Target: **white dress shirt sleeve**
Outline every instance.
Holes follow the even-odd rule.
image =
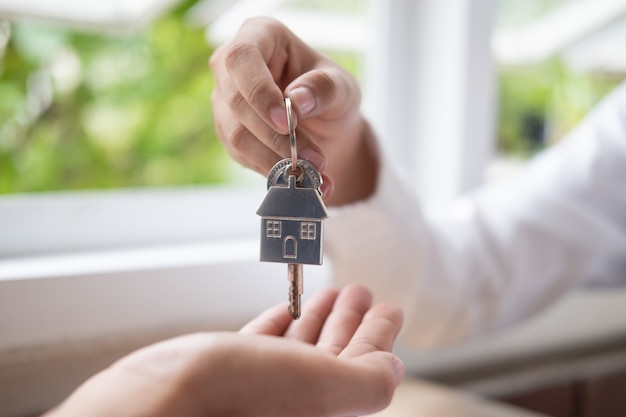
[[[381,156],[377,188],[370,200],[332,209],[326,224],[325,246],[331,262],[335,281],[340,284],[356,282],[366,285],[375,293],[377,301],[386,300],[400,305],[406,314],[402,339],[417,347],[426,348],[459,342],[515,323],[541,310],[575,287],[626,283],[626,82],[617,89],[568,136],[533,160],[518,177],[507,182],[485,187],[463,198],[448,215],[434,218],[425,215],[408,181],[399,175],[385,156]]]

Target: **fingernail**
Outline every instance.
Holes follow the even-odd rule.
[[[394,356],[392,360],[393,360],[393,367],[394,381],[397,387],[402,381],[404,377],[405,373],[405,368],[403,362],[396,356]]]
[[[310,148],[306,148],[299,152],[299,157],[309,162],[314,165],[317,170],[321,172],[324,172],[327,163],[325,158],[321,154],[314,150]]]
[[[279,132],[280,133],[288,133],[288,124],[286,112],[284,108],[277,106],[269,109],[270,118]]]
[[[315,97],[310,89],[306,87],[298,87],[292,90],[291,90],[289,95],[300,113],[304,117],[310,115],[316,106],[316,101]]]
[[[327,199],[332,193],[333,187],[330,183],[326,182],[325,182],[320,186],[320,190],[323,199]]]

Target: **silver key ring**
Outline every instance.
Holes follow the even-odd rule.
[[[296,140],[295,127],[293,121],[293,112],[290,98],[285,98],[288,125],[290,142],[291,150],[291,169],[295,171],[297,168],[297,149]]]

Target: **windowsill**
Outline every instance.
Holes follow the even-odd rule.
[[[225,263],[258,261],[258,239],[243,239],[237,240],[189,244],[128,248],[113,250],[95,251],[23,257],[4,260],[0,259],[0,281],[79,276],[102,274],[127,273],[135,271],[141,271],[188,267]]]
[[[265,184],[261,182],[255,185],[233,186],[128,189],[116,190],[37,193],[0,196],[0,259],[67,253],[69,254],[125,248],[162,246],[257,237],[260,219],[256,211],[265,194]]]
[[[97,339],[110,335],[123,334],[161,326],[175,326],[192,322],[228,323],[245,321],[270,306],[284,301],[287,293],[286,266],[282,264],[261,263],[258,259],[258,239],[237,240],[183,245],[44,256],[0,261],[0,331],[3,336],[0,342],[0,352],[20,348],[45,346],[61,342]],[[327,283],[324,267],[305,267],[305,298]],[[19,316],[19,326],[14,320]]]
[[[482,395],[499,396],[524,388],[562,381],[558,379],[572,376],[571,367],[577,372],[589,371],[578,364],[593,358],[609,356],[616,352],[623,356],[626,345],[626,289],[613,288],[604,290],[584,290],[573,292],[550,308],[525,322],[496,334],[455,347],[430,352],[416,353],[401,347],[400,352],[411,375],[428,378],[444,383],[467,389]],[[543,378],[537,379],[537,369],[541,369]],[[529,370],[533,370],[532,377],[528,378]],[[567,373],[561,370],[567,368]]]

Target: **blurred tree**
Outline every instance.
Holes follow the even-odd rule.
[[[586,73],[574,71],[562,62],[560,58],[556,57],[539,64],[523,67],[511,67],[503,66],[499,68],[499,113],[498,146],[501,153],[523,158],[528,157],[559,139],[575,126],[598,101],[620,82],[624,75],[617,74]],[[564,5],[572,0],[497,0],[496,27],[508,29],[522,27],[554,9]]]
[[[622,77],[615,75],[595,73],[580,73],[567,68],[560,60],[554,59],[535,66],[521,68],[499,67],[499,112],[498,145],[500,152],[521,157],[528,157],[559,139],[580,122],[596,103],[619,83]]]
[[[223,183],[229,176],[229,160],[216,137],[212,122],[209,96],[214,81],[206,63],[211,51],[205,40],[203,30],[186,26],[181,16],[193,1],[187,1],[146,29],[133,34],[94,34],[32,24],[2,22],[0,37],[4,34],[5,43],[0,42],[0,193],[185,184]]]

